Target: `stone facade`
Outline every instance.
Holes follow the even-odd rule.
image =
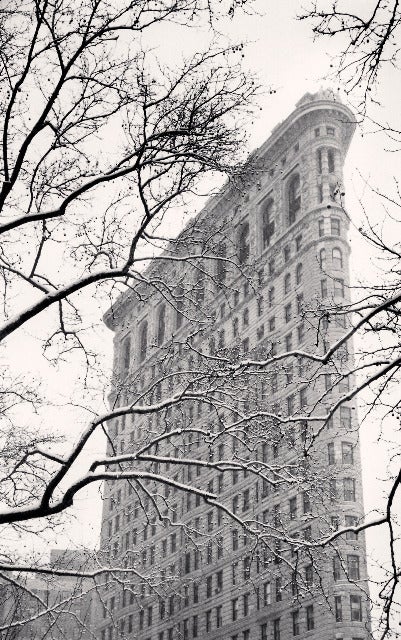
[[[352,382],[352,348],[344,349],[327,365],[309,363],[302,353],[321,354],[343,334],[350,320],[341,312],[349,298],[349,271],[348,216],[343,207],[342,174],[344,159],[355,127],[352,113],[330,93],[306,94],[293,112],[252,155],[240,181],[227,185],[147,270],[137,291],[122,295],[104,317],[106,324],[115,332],[114,369],[111,403],[114,407],[133,403],[154,405],[176,393],[197,375],[186,400],[173,409],[166,406],[150,416],[118,417],[109,427],[108,455],[128,454],[157,434],[166,435],[159,448],[148,452],[159,457],[158,462],[137,462],[135,468],[163,475],[173,483],[167,488],[145,475],[143,482],[106,483],[100,548],[118,564],[137,569],[143,577],[127,581],[125,588],[113,581],[103,596],[105,605],[99,614],[98,637],[104,640],[127,637],[142,640],[208,639],[255,640],[285,640],[292,638],[362,640],[370,634],[364,534],[350,534],[321,548],[318,544],[344,525],[354,525],[364,516],[356,406],[352,401],[334,409]],[[297,353],[291,358],[241,372],[231,367],[243,358],[267,359],[295,349]],[[213,509],[214,502],[179,489],[179,482],[210,492],[240,520],[246,521],[245,529],[222,509]],[[183,463],[188,460],[238,460],[238,467],[226,463],[217,468]],[[120,470],[133,468],[122,461]]]

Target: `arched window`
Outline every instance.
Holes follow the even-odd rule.
[[[163,344],[165,337],[165,322],[166,308],[164,304],[159,308],[158,316],[157,335],[157,341],[159,347]]]
[[[248,260],[249,256],[249,222],[243,222],[240,228],[238,239],[238,255],[240,264],[244,263]]]
[[[289,223],[290,225],[294,223],[296,219],[297,214],[300,210],[301,206],[301,200],[300,177],[298,173],[292,176],[288,185],[288,209]]]
[[[334,173],[335,171],[335,153],[334,149],[328,149],[327,153],[328,167],[328,172],[330,173]]]
[[[140,359],[141,363],[145,359],[147,354],[148,340],[148,325],[147,321],[144,321],[140,329]]]
[[[303,267],[302,263],[299,263],[296,268],[296,283],[297,285],[301,284],[303,276]]]
[[[326,265],[326,249],[324,248],[322,248],[319,253],[319,261],[320,267],[323,271],[325,269]]]
[[[262,205],[262,248],[264,249],[269,246],[270,242],[275,230],[275,224],[273,216],[273,206],[274,202],[272,198],[268,198]]]
[[[343,267],[343,261],[342,252],[340,248],[336,247],[332,249],[332,264],[334,269],[342,269]]]

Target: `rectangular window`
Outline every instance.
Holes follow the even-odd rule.
[[[356,527],[358,524],[358,519],[356,516],[352,515],[345,515],[345,526],[348,527]],[[349,540],[356,540],[358,535],[358,534],[355,533],[351,531],[350,531],[346,533],[346,539]]]
[[[263,623],[260,625],[261,639],[262,640],[268,640],[267,629],[267,623]]]
[[[351,621],[356,621],[361,622],[362,620],[362,600],[361,596],[357,595],[351,595],[350,598],[350,607]]]
[[[285,306],[285,322],[288,323],[291,319],[292,316],[291,303],[290,303]]]
[[[336,555],[333,559],[333,577],[334,581],[337,581],[341,579],[341,565],[340,558]]]
[[[343,495],[344,501],[350,501],[355,502],[355,479],[353,478],[344,478],[343,483]]]
[[[345,464],[354,465],[353,444],[349,442],[342,442],[342,463]]]
[[[341,427],[348,429],[352,428],[351,427],[351,410],[350,408],[345,406],[341,406],[340,409],[340,423]]]
[[[207,610],[205,616],[205,625],[206,631],[207,633],[211,631],[212,626],[211,624],[212,610]]]
[[[271,603],[271,585],[270,581],[265,583],[264,582],[263,591],[263,600],[264,606],[270,605]]]
[[[290,519],[292,520],[296,519],[297,515],[297,497],[295,496],[289,500],[289,505]]]
[[[328,443],[327,448],[328,446],[328,464],[330,465],[334,465],[335,463],[335,447],[334,443]]]
[[[344,281],[343,279],[335,278],[334,281],[334,295],[343,298],[344,296]]]
[[[309,494],[307,492],[303,492],[303,513],[305,514],[310,512],[311,510],[311,506]]]
[[[295,636],[299,635],[300,631],[299,620],[299,611],[295,611],[293,612],[292,613],[292,622],[293,636]]]
[[[347,555],[347,570],[348,576],[350,580],[360,580],[360,571],[359,556],[357,555]]]
[[[342,600],[341,596],[335,596],[335,616],[336,622],[342,622],[343,620],[342,607]]]
[[[245,617],[249,615],[249,602],[250,594],[248,593],[244,594],[243,595],[243,616]]]
[[[273,640],[281,640],[280,625],[280,618],[276,618],[278,619],[273,620]]]
[[[331,217],[330,219],[331,231],[331,235],[341,236],[339,235],[341,235],[340,230],[341,232],[340,223],[340,219],[338,218]]]
[[[310,605],[306,607],[306,616],[307,630],[313,630],[315,625],[314,624],[314,610],[313,605]]]
[[[193,617],[192,624],[192,632],[193,638],[197,638],[198,636],[198,615],[194,615]]]
[[[313,570],[313,566],[312,564],[305,566],[305,581],[308,586],[309,586],[313,585],[314,579]]]
[[[298,252],[301,250],[302,246],[302,234],[299,234],[295,239],[296,247],[296,251]]]
[[[325,222],[323,218],[320,218],[318,221],[318,233],[319,237],[323,237],[325,234]]]
[[[222,605],[220,605],[216,607],[216,628],[220,628],[222,625]]]
[[[271,258],[268,263],[268,272],[269,276],[273,276],[275,273],[275,263],[274,258]]]
[[[236,621],[238,617],[238,598],[234,598],[233,600],[232,598],[232,621]]]
[[[328,293],[327,286],[327,279],[325,278],[323,279],[322,279],[320,283],[321,287],[321,297],[323,298],[327,297]]]
[[[268,298],[269,308],[270,308],[274,305],[275,297],[275,291],[274,287],[273,287],[269,289],[268,294]]]

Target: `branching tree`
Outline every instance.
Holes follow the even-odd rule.
[[[110,327],[122,321],[128,304],[139,321],[144,307],[157,297],[175,317],[177,331],[166,337],[163,306],[158,307],[158,335],[151,336],[145,321],[141,326],[139,356],[144,362],[152,345],[159,347],[150,372],[130,369],[131,342],[123,344],[123,360],[115,363],[110,408],[100,414],[88,402],[92,417],[74,445],[61,453],[51,446],[49,425],[39,443],[24,434],[14,449],[4,445],[5,470],[0,479],[2,503],[0,522],[5,528],[48,522],[71,507],[78,492],[94,482],[105,482],[104,509],[115,512],[103,531],[98,567],[86,572],[36,566],[3,551],[2,573],[9,582],[29,571],[57,576],[76,575],[90,579],[113,625],[125,633],[113,604],[118,591],[144,611],[140,600],[151,591],[174,612],[175,601],[186,598],[181,577],[185,567],[225,552],[215,527],[229,526],[232,545],[243,543],[242,569],[233,568],[255,587],[254,572],[268,566],[272,580],[263,597],[268,604],[273,583],[277,602],[287,590],[296,604],[319,593],[331,609],[328,590],[329,574],[346,577],[364,593],[367,585],[350,549],[366,528],[385,523],[392,532],[392,504],[399,479],[395,479],[385,516],[364,520],[362,513],[342,524],[332,515],[337,489],[337,474],[325,464],[328,440],[333,438],[332,417],[336,417],[335,433],[348,434],[342,454],[344,464],[352,464],[358,427],[347,404],[364,390],[390,386],[399,367],[398,345],[386,344],[380,354],[365,351],[353,358],[351,345],[354,335],[373,332],[375,321],[398,322],[399,294],[380,300],[371,297],[339,305],[336,299],[298,301],[310,347],[293,349],[289,340],[280,354],[272,341],[259,336],[261,346],[251,351],[246,343],[226,343],[224,334],[213,335],[215,319],[208,303],[217,288],[224,291],[227,308],[261,287],[260,276],[250,255],[246,224],[240,229],[239,244],[232,235],[235,212],[204,230],[197,218],[174,240],[189,199],[206,174],[227,173],[237,201],[264,170],[254,157],[242,166],[240,131],[257,92],[255,81],[240,69],[241,45],[222,49],[216,38],[205,52],[193,54],[179,69],[158,60],[152,49],[151,31],[161,23],[199,26],[206,19],[213,28],[219,11],[234,13],[246,2],[214,3],[191,0],[160,2],[72,2],[41,1],[3,7],[1,15],[1,96],[3,183],[0,199],[2,247],[0,256],[4,317],[0,333],[6,359],[9,342],[33,320],[42,319],[43,354],[53,361],[77,358],[82,369],[80,398],[90,393],[99,368],[91,321],[94,305],[111,306],[105,320]],[[302,531],[294,530],[298,503],[290,503],[288,512],[275,503],[273,511],[248,514],[249,503],[291,487],[302,496]],[[172,530],[171,551],[182,544],[184,567],[173,566],[166,576],[163,563],[169,551],[150,544],[157,526]],[[251,476],[256,480],[251,492],[221,498],[223,484],[228,476],[233,484]],[[88,445],[99,430],[106,434],[106,455],[87,460]],[[389,629],[389,612],[398,579],[395,557],[387,589],[384,636]],[[180,516],[202,501],[209,507],[206,524]],[[297,403],[290,393],[284,408],[275,400],[278,384],[296,385]],[[12,427],[4,428],[4,442],[15,442],[21,409],[11,409]],[[140,524],[120,541],[121,519]],[[56,616],[58,604],[42,607],[42,615]],[[19,395],[32,403],[34,388],[25,381],[28,389]],[[352,497],[355,487],[345,479],[341,490]],[[322,255],[319,268],[335,283]],[[246,326],[249,321],[245,307],[236,320]],[[192,328],[184,335],[177,330],[185,323]],[[5,403],[13,400],[6,383]],[[306,275],[297,270],[298,285]],[[17,618],[7,628],[22,626]]]

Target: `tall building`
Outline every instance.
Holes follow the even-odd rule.
[[[111,400],[113,408],[132,404],[135,412],[115,418],[109,426],[108,456],[136,455],[135,461],[121,459],[109,468],[133,474],[129,481],[108,481],[104,490],[101,549],[115,564],[134,570],[123,580],[111,580],[103,595],[104,609],[99,615],[99,639],[123,637],[150,640],[192,639],[281,640],[292,638],[361,640],[369,636],[368,594],[364,535],[350,531],[338,539],[330,539],[340,527],[354,526],[364,518],[356,404],[345,397],[352,383],[353,345],[345,344],[328,361],[311,360],[308,355],[322,356],[348,326],[349,276],[348,216],[343,207],[342,175],[344,159],[355,128],[352,112],[330,93],[305,94],[289,117],[275,127],[269,139],[252,154],[239,179],[226,185],[165,249],[138,278],[138,286],[120,296],[104,318],[107,326],[114,331],[114,370]]]
[[[95,603],[97,593],[92,579],[66,575],[42,574],[33,572],[27,575],[14,575],[11,581],[3,578],[0,583],[0,640],[41,640],[45,637],[49,640],[88,640],[93,637],[93,629],[95,625],[94,612],[99,607]],[[50,556],[50,569],[83,572],[93,571],[96,565],[94,553],[88,550],[66,550],[52,549]]]

